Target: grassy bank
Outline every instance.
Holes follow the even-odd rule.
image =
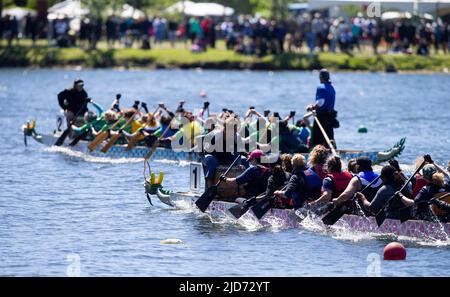
[[[121,49],[113,50],[103,49],[92,51],[85,51],[79,48],[54,48],[43,46],[33,47],[19,46],[8,48],[0,48],[0,67],[56,67],[75,66],[79,65],[92,68],[111,67],[140,67],[163,68],[192,68],[201,67],[207,69],[245,69],[268,70],[310,70],[324,67],[334,70],[379,71],[426,71],[447,72],[450,67],[450,55],[438,55],[427,57],[400,54],[396,55],[390,54],[376,56],[368,53],[358,54],[351,56],[344,54],[320,53],[312,57],[305,54],[294,54],[270,55],[262,58],[240,55],[224,49],[212,49],[205,53],[195,54],[184,48],[159,48],[150,50],[130,49]]]

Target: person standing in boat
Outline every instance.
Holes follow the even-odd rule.
[[[319,75],[320,83],[316,91],[316,99],[315,104],[312,104],[307,107],[308,112],[314,111],[318,119],[322,125],[327,135],[332,143],[335,148],[336,144],[334,140],[334,128],[338,128],[339,124],[337,120],[337,113],[334,108],[335,106],[335,101],[336,93],[330,79],[330,73],[325,69],[321,69]],[[312,132],[312,143],[311,147],[313,147],[320,144],[329,147],[318,125],[317,121],[314,121]]]
[[[90,100],[87,93],[84,89],[84,82],[80,79],[75,79],[72,89],[66,89],[58,94],[58,102],[60,106],[64,111],[64,113],[67,123],[67,128],[78,121],[83,123],[83,118],[84,114],[88,111],[87,104]]]

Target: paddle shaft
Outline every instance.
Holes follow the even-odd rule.
[[[223,175],[224,176],[226,176],[232,168],[241,157],[242,156],[238,155],[231,165],[228,168]],[[219,180],[216,184],[215,186],[218,187],[222,181],[222,179],[219,179]]]
[[[319,118],[315,115],[317,114],[313,114],[314,118],[326,141],[331,150],[333,155],[338,155],[328,136],[322,125],[318,119]]]
[[[271,201],[277,196],[273,195],[272,196],[268,196],[262,199],[251,208],[253,213],[254,213],[257,218],[260,219],[272,208],[271,205]],[[286,185],[281,188],[280,191],[284,191],[287,189],[288,185],[287,183]]]
[[[123,127],[120,127],[120,130],[122,130],[126,128],[134,119],[134,118],[139,112],[139,110],[136,110],[135,114],[134,112],[133,115],[125,122],[126,123],[121,126]],[[114,129],[116,127],[117,121],[112,127],[111,125],[111,129]],[[119,134],[121,133],[119,130]]]
[[[364,192],[378,181],[381,177],[382,176],[379,176],[377,177],[365,187],[359,192],[362,193]]]

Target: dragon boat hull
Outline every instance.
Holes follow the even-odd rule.
[[[334,226],[338,228],[344,228],[360,232],[370,233],[384,235],[394,235],[420,239],[435,240],[440,240],[445,241],[449,239],[450,233],[450,223],[439,223],[415,220],[410,220],[402,223],[398,220],[390,219],[386,219],[383,225],[379,228],[374,217],[367,217],[355,215],[349,215],[345,214]],[[282,222],[284,227],[291,228],[297,228],[301,226],[301,221],[292,209],[270,209],[259,222],[262,226],[269,225],[271,220],[267,218],[273,218]],[[207,210],[210,215],[220,217],[234,217],[229,213],[228,209],[237,204],[236,203],[213,200]],[[177,201],[183,201],[195,207],[195,202],[200,196],[191,192],[180,193],[172,193],[170,199],[172,204],[175,205]],[[322,228],[330,228],[322,223],[319,218],[316,222],[324,227]]]
[[[91,152],[88,147],[89,141],[82,140],[72,147],[67,144],[72,140],[67,139],[65,143],[61,146],[77,152],[96,157],[117,159],[122,158],[144,158],[147,154],[150,148],[143,146],[137,146],[130,150],[126,150],[126,145],[114,145],[105,153],[101,152],[102,145]],[[403,139],[389,150],[383,151],[341,150],[337,151],[344,160],[348,160],[364,156],[368,157],[375,163],[380,163],[400,155],[404,148],[405,139]],[[176,161],[189,161],[200,162],[201,158],[201,154],[197,152],[191,152],[179,150],[175,150],[168,148],[158,147],[152,157],[152,159],[156,159]],[[53,146],[60,135],[60,133],[50,134],[38,134],[34,133],[30,135],[32,137],[38,142],[48,146]]]

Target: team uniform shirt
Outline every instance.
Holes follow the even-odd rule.
[[[335,96],[336,94],[334,88],[331,83],[322,83],[317,87],[316,94],[316,103],[319,107],[317,110],[317,114],[319,114],[327,112],[334,110],[335,102]]]
[[[387,206],[388,208],[387,217],[395,219],[399,218],[398,217],[398,212],[400,208],[404,207],[403,203],[397,199],[396,201],[390,200],[393,196],[400,188],[387,184],[389,185],[384,185],[376,192],[375,196],[370,204],[370,209],[373,214],[377,214],[380,211]]]

